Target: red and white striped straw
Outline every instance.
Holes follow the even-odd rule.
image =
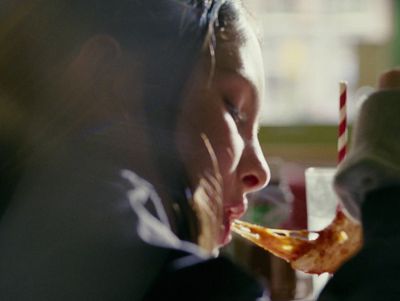
[[[340,90],[339,105],[339,116],[338,139],[338,161],[339,165],[342,162],[346,155],[347,151],[347,142],[348,138],[347,127],[347,111],[346,107],[347,97],[347,83],[343,81],[339,83]]]

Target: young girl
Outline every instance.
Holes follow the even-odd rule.
[[[225,259],[209,259],[219,247],[229,242],[231,223],[246,211],[246,194],[265,186],[270,175],[257,138],[258,120],[264,89],[261,55],[258,42],[238,1],[178,0],[115,1],[39,0],[16,1],[10,0],[3,3],[1,30],[0,82],[2,114],[8,118],[0,139],[8,145],[1,174],[6,179],[1,186],[3,211],[0,228],[0,295],[2,300],[134,300],[167,298],[179,298],[190,292],[193,300],[253,300],[260,294],[256,283]]]

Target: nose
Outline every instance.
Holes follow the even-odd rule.
[[[245,193],[256,191],[261,189],[267,185],[270,179],[270,172],[269,167],[262,152],[260,144],[259,144],[258,140],[247,144],[242,156],[240,164],[240,179],[242,183]]]

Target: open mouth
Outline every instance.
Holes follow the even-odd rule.
[[[247,208],[247,201],[246,199],[242,199],[242,200],[232,203],[236,205],[230,205],[225,207],[224,210],[223,222],[221,226],[221,230],[220,243],[221,245],[225,245],[231,241],[232,237],[231,233],[234,220],[238,219],[243,216]]]

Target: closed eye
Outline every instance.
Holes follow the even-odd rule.
[[[232,102],[227,99],[224,99],[224,102],[227,109],[229,113],[237,124],[246,121],[246,115],[245,113],[240,111]]]

